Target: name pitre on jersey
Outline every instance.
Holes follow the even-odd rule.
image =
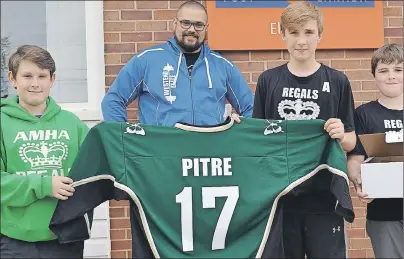
[[[236,124],[230,119],[223,124],[211,127],[200,127],[178,124],[173,128],[159,126],[119,123],[102,123],[91,129],[70,172],[76,191],[67,201],[59,201],[49,228],[57,235],[60,242],[65,243],[89,238],[89,230],[84,217],[87,213],[104,201],[117,198],[118,191],[124,191],[136,205],[142,226],[135,226],[144,234],[133,236],[133,245],[143,243],[146,248],[133,249],[133,257],[198,258],[236,258],[284,257],[281,247],[281,214],[277,213],[277,203],[282,196],[323,169],[329,174],[333,174],[338,187],[332,190],[338,200],[336,211],[352,223],[354,215],[349,194],[345,155],[339,143],[329,138],[323,128],[324,120],[302,121],[272,121],[244,118],[240,124]]]

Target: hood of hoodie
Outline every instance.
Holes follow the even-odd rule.
[[[61,107],[57,104],[52,97],[48,97],[46,101],[47,106],[41,118],[36,117],[27,111],[19,105],[17,96],[7,99],[2,99],[0,107],[1,107],[1,113],[5,114],[11,117],[19,119],[24,121],[33,122],[37,121],[40,119],[43,121],[48,121],[50,120],[61,111]]]

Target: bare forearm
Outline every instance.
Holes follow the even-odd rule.
[[[349,133],[344,133],[344,138],[342,142],[341,140],[341,144],[345,152],[348,152],[354,149],[356,144],[356,136],[355,132],[347,132]]]

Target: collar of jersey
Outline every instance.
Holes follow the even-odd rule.
[[[181,123],[176,123],[174,127],[181,129],[185,131],[197,132],[206,133],[219,132],[227,130],[233,126],[234,122],[234,121],[233,117],[230,117],[230,119],[227,123],[218,125],[216,127],[215,125],[207,127],[208,126],[198,126],[188,125]]]

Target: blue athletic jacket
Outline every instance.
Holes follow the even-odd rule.
[[[146,124],[172,126],[178,122],[200,125],[214,125],[224,121],[223,115],[227,99],[239,114],[246,117],[251,117],[253,106],[253,94],[242,74],[234,64],[219,54],[211,51],[207,44],[203,45],[200,56],[195,63],[191,76],[189,76],[185,58],[175,39],[171,38],[166,43],[145,50],[132,57],[119,73],[101,103],[104,121],[127,121],[126,107],[138,97],[138,113],[140,122]]]

